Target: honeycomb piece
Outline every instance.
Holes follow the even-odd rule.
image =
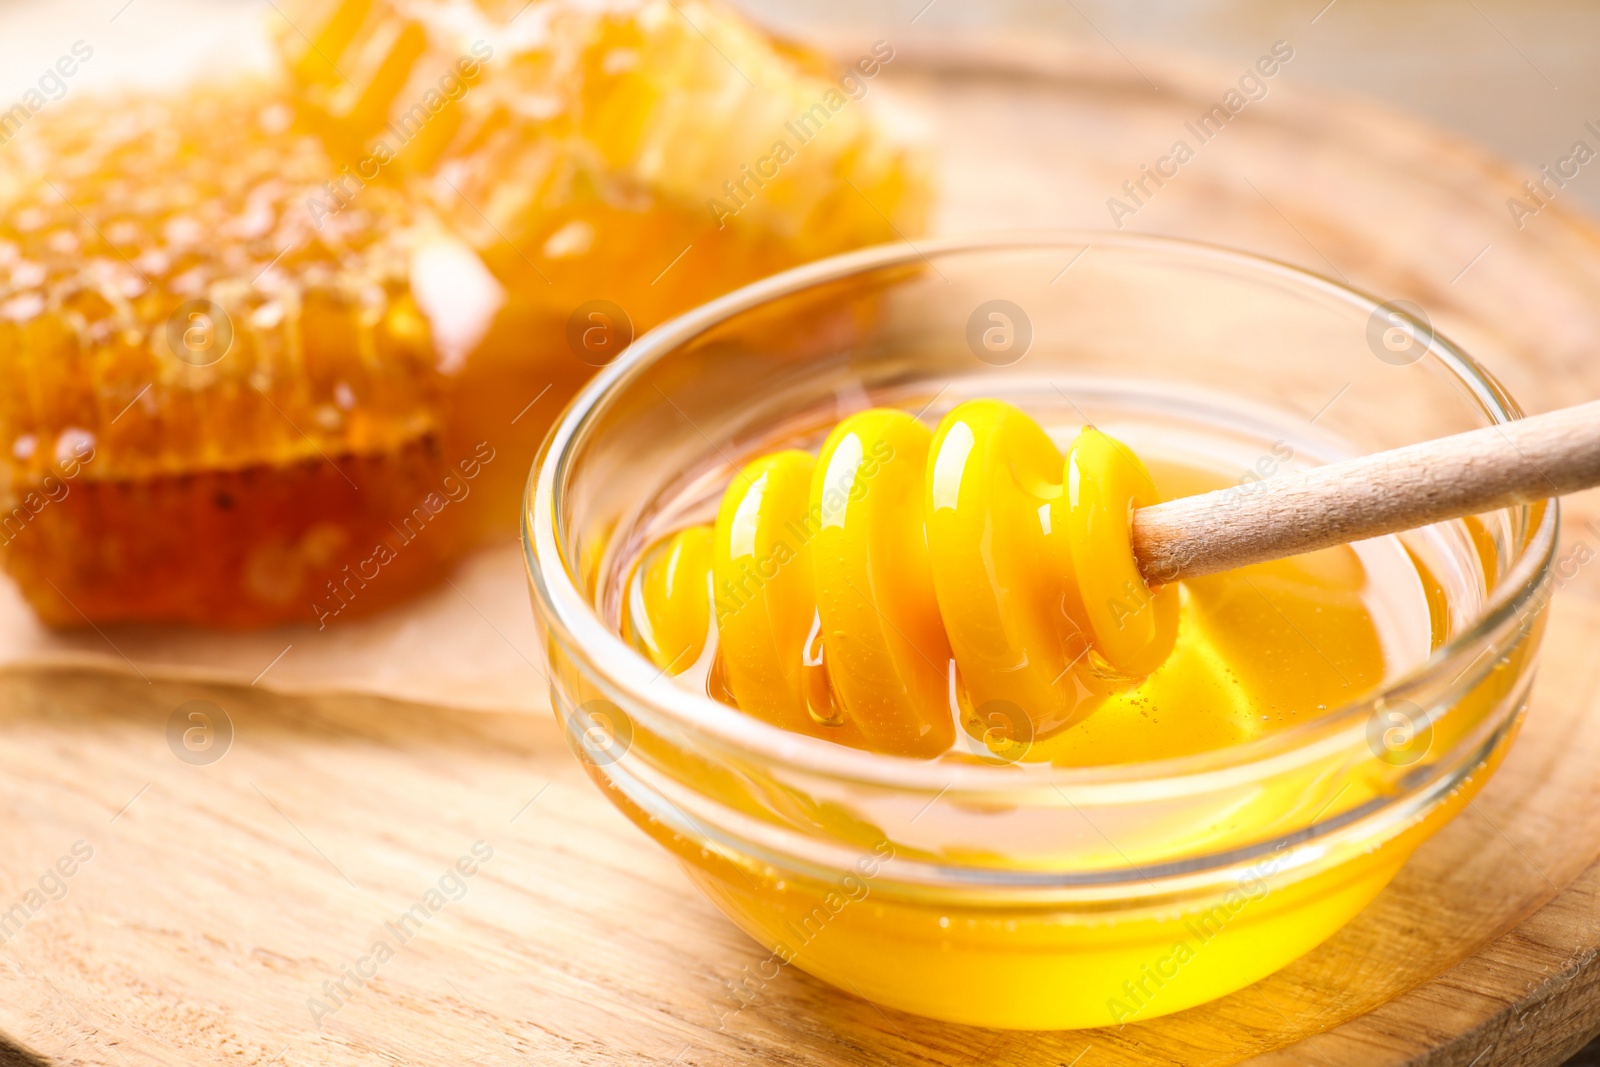
[[[894,49],[880,41],[851,68],[837,72],[815,54],[774,41],[716,0],[532,0],[343,0],[330,6],[306,0],[273,17],[281,52],[308,108],[344,151],[391,157],[381,165],[425,176],[456,224],[507,273],[569,274],[572,286],[646,288],[656,277],[649,264],[621,256],[647,249],[675,254],[682,246],[655,246],[650,215],[686,214],[668,233],[728,246],[692,268],[705,288],[748,279],[747,263],[727,256],[741,239],[788,263],[920,231],[927,208],[926,160],[864,97]],[[603,272],[618,262],[626,268],[620,279]],[[628,238],[622,251],[605,239]],[[653,319],[642,305],[635,318]]]
[[[374,187],[321,219],[309,207],[337,170],[317,137],[294,127],[294,111],[268,87],[256,85],[162,97],[76,102],[12,143],[0,191],[0,370],[9,388],[0,394],[0,536],[6,567],[47,622],[65,625],[148,618],[245,626],[295,620],[312,622],[377,608],[415,588],[430,562],[453,551],[445,530],[432,530],[358,596],[337,596],[337,584],[437,488],[451,464],[442,447],[444,391],[428,323],[409,290],[414,211],[394,191]]]
[[[6,565],[45,619],[62,625],[139,618],[246,626],[358,614],[403,596],[471,542],[511,531],[522,481],[549,420],[578,385],[643,329],[725,290],[810,257],[917,229],[924,199],[915,161],[811,56],[776,45],[724,8],[698,0],[482,5],[465,0],[346,0],[288,13],[279,34],[290,91],[255,85],[69,106],[11,143],[0,181],[0,363],[13,387],[0,398],[0,542]],[[396,543],[395,531],[413,519],[430,534]]]
[[[517,42],[485,63],[481,83],[460,101],[467,118],[429,185],[434,196],[495,270],[510,278],[532,276],[530,286],[565,308],[599,296],[616,301],[642,328],[766,273],[837,252],[920,232],[925,208],[918,160],[866,106],[844,94],[837,79],[817,75],[719,3],[649,1],[600,9],[560,2],[535,4],[502,37]],[[870,83],[857,72],[850,84],[870,92]]]
[[[926,159],[875,107],[873,82],[893,53],[883,45],[842,73],[811,53],[773,41],[726,6],[706,0],[339,0],[332,2],[279,3],[268,18],[307,117],[363,181],[410,183],[475,250],[507,289],[507,303],[490,339],[459,374],[449,428],[452,451],[489,431],[505,442],[507,459],[488,479],[475,504],[485,532],[510,529],[524,477],[548,421],[583,380],[642,330],[743,284],[823,255],[921,233],[928,205]],[[607,344],[585,352],[592,336]]]

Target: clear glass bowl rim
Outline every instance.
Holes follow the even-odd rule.
[[[1494,585],[1481,612],[1426,660],[1377,689],[1319,717],[1250,741],[1189,756],[1091,767],[1005,766],[930,761],[866,752],[785,731],[681,686],[659,684],[660,671],[605,624],[573,578],[561,534],[562,494],[573,453],[588,441],[598,409],[660,358],[737,315],[804,289],[873,271],[969,253],[1108,247],[1210,260],[1328,295],[1372,315],[1384,302],[1356,288],[1275,259],[1186,239],[1104,231],[1053,229],[959,235],[878,245],[814,261],[749,284],[667,321],[641,336],[576,395],[547,435],[529,476],[523,504],[523,546],[530,584],[551,640],[559,641],[600,693],[634,718],[748,757],[813,775],[893,790],[1010,792],[1022,787],[1117,787],[1189,779],[1189,790],[1213,788],[1217,775],[1229,778],[1322,748],[1367,718],[1375,706],[1441,680],[1475,646],[1489,642],[1534,599],[1553,566],[1559,520],[1558,502],[1550,499],[1521,551]],[[1430,353],[1460,380],[1493,424],[1522,418],[1522,410],[1490,372],[1430,325]],[[1524,530],[1531,505],[1517,506]]]

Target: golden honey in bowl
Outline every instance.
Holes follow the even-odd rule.
[[[1437,643],[1442,586],[1398,538],[1382,538],[1151,589],[1138,574],[1128,539],[1131,509],[1237,484],[1238,448],[1128,423],[1143,455],[1095,427],[1053,427],[1067,447],[1012,404],[982,398],[957,405],[932,428],[905,411],[872,408],[839,422],[816,452],[787,448],[758,457],[731,476],[711,523],[686,526],[648,545],[631,569],[619,616],[624,635],[667,675],[774,725],[862,750],[926,759],[1032,767],[1094,767],[1177,759],[1255,741],[1338,708],[1427,657]],[[768,868],[734,870],[714,854],[684,856],[692,878],[779,958],[877,1001],[938,1018],[1011,1028],[1109,1025],[1166,1014],[1244,986],[1326,939],[1389,881],[1413,844],[1456,809],[1463,792],[1397,839],[1317,878],[1292,879],[1289,845],[1260,856],[1231,884],[1193,906],[1176,902],[1089,921],[898,898],[861,879],[861,897]],[[1331,807],[1358,808],[1384,789],[1331,759],[1310,763],[1207,818],[1178,815],[1134,838],[1105,826],[1104,860],[1135,865],[1258,841]],[[872,874],[912,855],[889,834],[876,841]],[[1273,465],[1291,462],[1296,449],[1282,440],[1258,445]],[[972,818],[931,805],[919,820]],[[844,818],[830,828],[847,838],[862,830]],[[971,996],[974,985],[1001,991],[987,1001]]]
[[[767,1008],[762,987],[789,965],[885,1007],[966,1025],[1045,1030],[1139,1023],[1238,991],[1306,954],[1349,922],[1487,781],[1515,736],[1532,679],[1556,524],[1547,505],[1519,506],[1209,577],[1146,585],[1130,551],[1130,508],[1207,491],[1251,492],[1250,480],[1512,418],[1510,404],[1471,359],[1436,337],[1443,358],[1400,369],[1364,354],[1370,299],[1273,263],[1181,242],[1099,234],[1026,235],[890,247],[818,264],[732,296],[639,340],[624,366],[581,396],[556,427],[531,481],[524,522],[531,591],[549,655],[551,701],[589,775],[633,822],[677,857],[692,880],[770,955],[711,1009],[719,1016]],[[1000,368],[973,351],[965,327],[998,291],[1034,319],[1027,360]],[[1050,281],[1092,240],[1067,282]]]

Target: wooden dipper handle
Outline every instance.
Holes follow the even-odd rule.
[[[1132,522],[1132,547],[1142,573],[1152,584],[1192,578],[1518,504],[1529,503],[1600,485],[1600,400],[1585,404],[1254,483],[1173,500],[1135,511]]]

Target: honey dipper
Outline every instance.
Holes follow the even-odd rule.
[[[1526,504],[1600,485],[1600,400],[1548,413],[1321,466],[1254,484],[1248,491],[1237,486],[1136,509],[1130,539],[1141,572],[1152,584],[1201,576],[1514,505]]]
[[[1195,627],[1175,668],[1156,680],[1176,651],[1185,603],[1176,581],[1600,484],[1600,403],[1315,469],[1265,483],[1161,503],[1149,471],[1125,445],[1093,427],[1084,427],[1065,450],[1029,415],[1003,400],[975,397],[957,405],[932,428],[905,410],[879,407],[852,413],[833,427],[817,453],[788,447],[746,462],[722,492],[715,520],[668,533],[641,555],[627,592],[621,631],[665,674],[705,664],[707,692],[751,715],[791,731],[895,754],[938,759],[966,734],[985,737],[986,706],[1037,740],[1054,737],[1137,688],[1161,706],[1182,703],[1186,678],[1205,679],[1196,692],[1241,695],[1261,680],[1216,682],[1227,651]],[[1265,702],[1326,703],[1324,693],[1307,702],[1280,689]]]

